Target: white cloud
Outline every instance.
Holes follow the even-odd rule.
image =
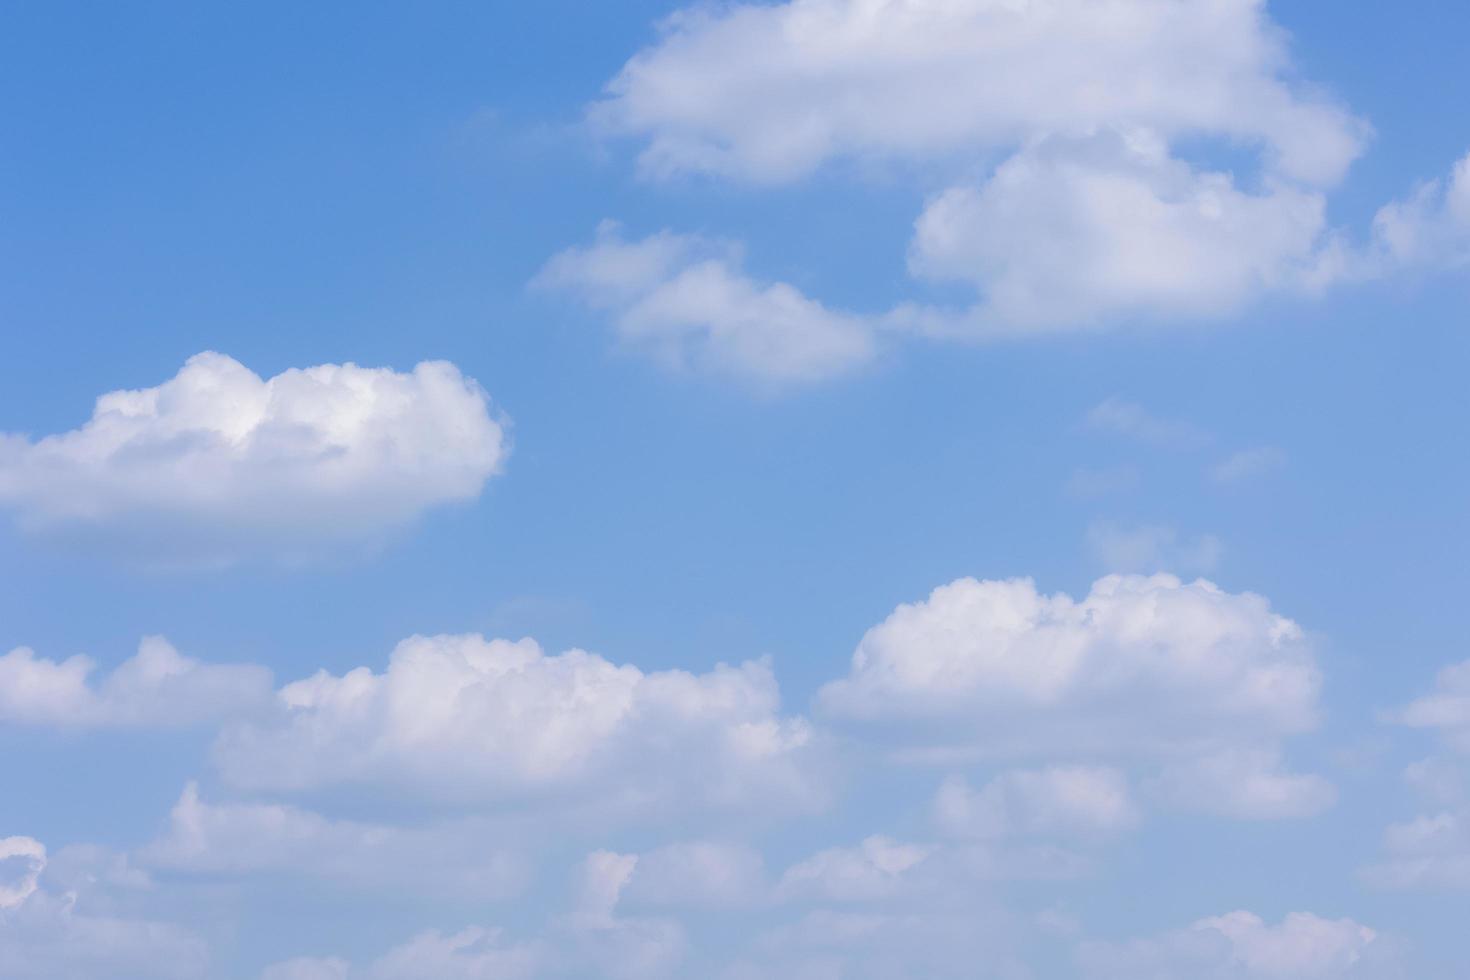
[[[553,257],[537,276],[534,285],[572,292],[596,309],[612,312],[621,341],[649,351],[667,364],[680,368],[699,368],[774,384],[811,381],[850,372],[874,358],[876,342],[871,324],[859,317],[832,311],[785,283],[761,283],[743,272],[741,250],[732,243],[664,232],[636,241],[625,240],[617,226],[604,221],[592,246],[569,249]]]
[[[966,0],[790,0],[784,3],[696,4],[667,17],[657,40],[628,61],[588,112],[595,130],[640,141],[640,170],[657,178],[694,172],[767,184],[798,180],[828,163],[893,164],[934,188],[909,244],[908,270],[920,279],[969,284],[976,302],[954,310],[912,300],[868,320],[836,313],[786,286],[754,284],[739,271],[738,248],[675,235],[564,253],[565,279],[614,312],[624,337],[656,337],[666,358],[709,360],[785,380],[816,380],[871,358],[871,326],[967,341],[1145,324],[1171,327],[1226,316],[1267,295],[1312,295],[1340,282],[1375,278],[1402,269],[1465,264],[1470,258],[1470,156],[1445,181],[1431,183],[1379,212],[1370,244],[1360,248],[1326,222],[1327,195],[1368,142],[1369,126],[1295,76],[1285,37],[1259,0]],[[765,339],[773,332],[828,338],[795,361]],[[642,283],[641,292],[614,297],[606,290],[608,273]],[[1229,170],[1218,162],[1226,148],[1254,158]],[[735,348],[735,336],[754,338],[757,359]]]
[[[1087,544],[1096,561],[1109,571],[1120,572],[1209,572],[1218,564],[1223,548],[1220,538],[1208,533],[1189,539],[1182,538],[1174,528],[1157,525],[1124,526],[1113,522],[1094,522],[1087,530]]]
[[[473,499],[506,459],[504,423],[491,416],[486,393],[447,362],[424,362],[407,374],[346,364],[290,369],[266,381],[224,354],[204,353],[191,358],[175,377],[156,387],[101,395],[90,420],[76,430],[35,440],[18,435],[0,435],[0,506],[12,510],[24,529],[127,542],[136,555],[158,563],[222,563],[260,555],[278,558],[311,557],[327,546],[372,542],[436,505]]]
[[[1470,807],[1467,803],[1467,788],[1470,784],[1470,660],[1440,669],[1432,693],[1416,699],[1404,708],[1388,714],[1390,721],[1437,734],[1442,750],[1407,767],[1404,781],[1422,797],[1441,805],[1408,821],[1389,826],[1384,833],[1383,858],[1362,871],[1367,880],[1382,887],[1470,889]]]
[[[1454,164],[1448,179],[1423,183],[1406,199],[1390,203],[1379,210],[1374,219],[1372,251],[1363,261],[1375,272],[1386,272],[1401,268],[1418,269],[1461,268],[1470,263],[1470,153]]]
[[[396,647],[383,674],[362,666],[339,677],[323,672],[281,688],[274,717],[235,726],[223,732],[214,757],[228,781],[247,788],[296,791],[339,784],[411,790],[432,799],[470,801],[535,798],[584,804],[595,797],[600,813],[650,813],[678,805],[762,812],[804,810],[818,805],[824,797],[812,729],[803,719],[780,717],[778,687],[767,663],[753,662],[696,675],[677,670],[647,673],[577,649],[549,657],[531,640],[512,642],[464,636],[413,637]]]
[[[1415,700],[1393,717],[1400,723],[1410,727],[1434,731],[1455,751],[1470,754],[1470,660],[1441,669],[1436,679],[1436,688],[1433,693]]]
[[[1185,421],[1158,417],[1139,404],[1115,396],[1106,399],[1088,411],[1083,422],[1089,430],[1130,438],[1168,448],[1194,448],[1208,443],[1211,437],[1208,433]]]
[[[1171,137],[1212,136],[1261,146],[1271,170],[1310,183],[1334,182],[1362,148],[1367,128],[1338,107],[1286,79],[1291,68],[1283,39],[1257,0],[1181,3],[1168,0],[1050,0],[1021,4],[999,0],[795,0],[771,5],[740,4],[684,10],[669,18],[657,43],[634,56],[607,86],[607,98],[591,110],[597,126],[648,140],[640,161],[648,173],[706,172],[764,181],[792,180],[835,158],[933,159],[1003,148],[1042,134],[1087,135],[1101,126],[1148,127]]]
[[[89,680],[97,666],[92,659],[78,655],[59,662],[38,657],[29,648],[18,648],[0,657],[0,723],[81,729],[112,727],[148,728],[181,726],[217,720],[230,715],[270,705],[272,678],[269,669],[252,665],[212,665],[180,655],[163,637],[147,637],[141,642],[137,654],[119,665],[97,684]]]
[[[977,791],[961,776],[950,776],[942,783],[934,802],[934,815],[939,828],[950,836],[995,839],[1018,835],[1099,835],[1130,829],[1138,824],[1141,816],[1130,792],[1126,775],[1119,770],[1101,767],[1055,766],[1039,770],[1017,770],[1000,774]]]
[[[1198,170],[1168,154],[1167,147],[1150,134],[1098,135],[1085,140],[1049,141],[1026,148],[1002,164],[982,185],[953,187],[929,202],[917,222],[909,257],[910,270],[920,278],[971,282],[982,298],[973,309],[959,315],[914,308],[902,317],[928,333],[988,336],[1111,324],[1126,317],[1175,320],[1221,316],[1270,291],[1311,289],[1333,274],[1324,268],[1325,199],[1320,192],[1273,181],[1262,191],[1240,191],[1230,174]]]
[[[1384,833],[1385,858],[1364,870],[1364,877],[1373,884],[1394,888],[1435,888],[1470,889],[1470,808],[1461,808],[1418,817],[1408,822],[1390,826]]]
[[[1278,447],[1264,446],[1237,451],[1215,465],[1210,470],[1211,477],[1216,481],[1222,483],[1239,483],[1264,475],[1285,465],[1287,461],[1287,454]]]
[[[1176,808],[1217,814],[1242,819],[1262,820],[1311,817],[1331,807],[1337,799],[1336,790],[1325,778],[1312,774],[1296,774],[1286,770],[1277,746],[1245,745],[1221,748],[1184,761],[1169,764],[1150,785],[1151,790]]]
[[[287,805],[251,803],[210,804],[200,799],[197,785],[189,784],[172,810],[167,832],[136,854],[142,865],[160,870],[209,875],[287,874],[316,880],[333,880],[359,889],[370,887],[389,892],[437,893],[503,899],[519,891],[529,878],[528,860],[500,844],[483,827],[446,825],[414,830],[337,820]]]
[[[0,839],[0,910],[18,908],[36,891],[38,879],[46,864],[46,851],[44,845],[32,838],[19,836]]]
[[[1376,932],[1349,919],[1329,920],[1307,913],[1291,913],[1274,927],[1252,913],[1240,911],[1200,920],[1181,930],[1124,944],[1088,943],[1081,948],[1078,959],[1083,976],[1100,980],[1172,980],[1179,977],[1226,980],[1303,980],[1370,976],[1382,962],[1383,945]]]
[[[1297,777],[1279,770],[1279,741],[1315,727],[1321,677],[1301,627],[1272,611],[1266,599],[1249,593],[1231,594],[1204,580],[1186,584],[1170,575],[1101,578],[1080,602],[1064,594],[1041,595],[1030,580],[980,581],[965,579],[937,588],[926,601],[904,605],[865,634],[853,656],[850,674],[819,691],[818,706],[833,720],[873,730],[902,758],[947,763],[984,758],[1113,759],[1161,766],[1166,787],[1176,767],[1199,766],[1196,781],[1212,775],[1228,782],[1193,805],[1241,815],[1230,794],[1249,790],[1253,815],[1306,813],[1319,807],[1329,789],[1316,777]]]

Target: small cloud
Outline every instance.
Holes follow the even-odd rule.
[[[1260,446],[1235,452],[1209,469],[1212,479],[1219,483],[1238,483],[1258,477],[1284,466],[1287,461],[1287,453],[1278,447]]]
[[[1134,439],[1159,446],[1177,449],[1197,448],[1211,442],[1209,433],[1187,422],[1157,417],[1150,413],[1139,404],[1116,397],[1110,397],[1090,410],[1085,419],[1085,425],[1090,430]]]

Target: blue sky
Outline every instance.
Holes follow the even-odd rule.
[[[1470,967],[1459,931],[1470,888],[1470,692],[1464,619],[1470,278],[1470,134],[1456,110],[1469,16],[1461,6],[1186,1],[797,0],[790,4],[285,5],[14,5],[0,47],[0,664],[0,977],[383,978],[404,977],[1459,977]]]

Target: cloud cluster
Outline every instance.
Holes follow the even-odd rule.
[[[60,662],[38,657],[28,648],[18,648],[0,657],[0,724],[55,727],[70,729],[117,728],[168,728],[211,722],[269,705],[272,694],[272,672],[258,665],[212,665],[181,655],[163,637],[145,637],[136,655],[117,666],[98,684],[91,681],[97,663],[80,654]]]
[[[1296,75],[1286,40],[1259,0],[978,0],[789,0],[689,6],[664,20],[657,40],[628,60],[587,113],[595,132],[639,143],[639,170],[654,180],[696,174],[762,185],[792,183],[834,163],[896,167],[923,185],[927,196],[908,247],[908,270],[919,282],[962,283],[976,298],[954,308],[915,298],[867,315],[838,312],[782,283],[762,284],[741,273],[738,247],[665,232],[631,243],[615,239],[559,255],[541,276],[613,314],[620,336],[651,348],[665,360],[784,383],[834,377],[873,357],[874,336],[912,333],[971,341],[1139,325],[1170,326],[1225,317],[1268,295],[1314,296],[1331,286],[1417,269],[1464,266],[1470,253],[1470,157],[1445,181],[1430,182],[1381,210],[1363,245],[1327,223],[1328,194],[1367,145],[1370,126]]]
[[[1399,724],[1436,733],[1442,750],[1409,766],[1404,774],[1407,785],[1433,808],[1408,820],[1388,826],[1383,835],[1383,855],[1362,871],[1366,881],[1388,888],[1470,889],[1470,660],[1445,667],[1438,673],[1434,690],[1388,716]]]
[[[410,788],[435,798],[457,800],[529,799],[595,801],[602,812],[643,812],[678,805],[785,811],[809,809],[823,798],[815,737],[807,721],[779,715],[779,692],[768,663],[752,662],[699,675],[677,670],[647,673],[577,649],[547,656],[533,640],[514,642],[461,635],[411,638],[396,647],[383,674],[362,666],[339,677],[323,672],[281,688],[274,716],[237,725],[223,732],[214,755],[223,775],[236,786],[289,793],[334,785]]]
[[[424,362],[408,373],[343,364],[289,370],[265,380],[228,356],[207,352],[191,358],[175,377],[151,389],[109,392],[98,399],[91,418],[77,430],[38,439],[0,433],[0,508],[12,510],[23,528],[83,538],[126,541],[132,554],[159,563],[224,563],[245,557],[306,558],[328,547],[372,542],[437,505],[473,499],[504,463],[508,447],[504,423],[492,415],[485,391],[447,362]]]

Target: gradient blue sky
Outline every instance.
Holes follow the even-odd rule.
[[[547,261],[614,218],[629,241],[665,231],[743,242],[745,273],[864,319],[911,300],[968,304],[974,289],[915,282],[904,265],[917,215],[948,185],[985,179],[1015,147],[875,160],[843,153],[789,179],[639,171],[648,132],[608,133],[586,123],[587,107],[682,3],[6,4],[0,47],[0,430],[33,440],[81,427],[100,394],[163,384],[199,351],[224,352],[258,375],[345,362],[406,372],[423,360],[449,360],[509,419],[510,454],[482,490],[367,529],[361,542],[282,560],[269,540],[239,559],[198,565],[155,560],[199,528],[149,525],[29,530],[35,499],[6,490],[20,456],[0,454],[0,650],[28,647],[51,661],[86,653],[103,675],[156,633],[198,661],[268,666],[279,685],[323,670],[383,669],[396,643],[416,633],[535,637],[549,654],[575,646],[644,671],[694,671],[770,656],[784,715],[806,716],[829,746],[841,784],[813,813],[658,812],[615,820],[588,803],[575,831],[537,834],[537,802],[435,803],[409,789],[275,791],[229,781],[212,747],[225,720],[183,729],[28,722],[0,690],[1,837],[35,839],[48,854],[34,891],[0,911],[14,957],[0,951],[0,977],[199,976],[213,978],[282,978],[589,975],[762,976],[1460,977],[1470,971],[1470,812],[1460,787],[1426,791],[1405,769],[1422,760],[1466,782],[1470,709],[1447,721],[1405,726],[1403,708],[1436,690],[1437,672],[1470,656],[1467,629],[1470,215],[1436,255],[1311,291],[1265,290],[1205,316],[1101,311],[1092,328],[963,341],[898,336],[856,369],[793,385],[665,362],[615,335],[612,311],[579,303],[576,289],[531,288]],[[1303,816],[1251,820],[1153,805],[1139,788],[1136,826],[1081,846],[1088,868],[1060,879],[1024,873],[862,895],[790,898],[782,874],[815,854],[880,835],[916,848],[942,848],[930,801],[947,774],[980,786],[1011,764],[907,765],[887,752],[905,736],[846,723],[813,701],[824,684],[844,676],[863,633],[946,582],[1031,577],[1040,591],[1081,596],[1111,572],[1202,574],[1230,596],[1253,592],[1302,627],[1322,678],[1319,725],[1285,740],[1290,768],[1331,782],[1336,802]],[[1411,4],[1277,2],[1261,15],[1290,34],[1284,78],[1371,123],[1372,134],[1340,183],[1321,186],[1328,224],[1368,251],[1375,212],[1426,181],[1445,180],[1470,146],[1462,95],[1470,8],[1445,0]],[[148,858],[191,780],[207,802],[282,806],[427,834],[448,849],[495,844],[527,860],[525,880],[502,897],[438,887],[422,842],[344,860],[404,864],[396,878],[345,887],[291,858],[241,867]],[[633,855],[696,839],[754,848],[769,880],[725,904],[639,899],[637,869],[607,922],[574,910],[590,852]],[[1286,968],[1239,940],[1195,951],[1191,925],[1243,909],[1286,931],[1291,912],[1320,916],[1332,944],[1348,919],[1375,938]],[[77,910],[134,937],[93,964],[45,959],[55,924],[34,909],[73,893]],[[395,946],[472,927],[502,927],[529,959],[390,962]],[[1251,194],[1273,185],[1256,145],[1229,144],[1205,128],[1170,144],[1195,169],[1228,172]],[[1442,816],[1452,828],[1410,881],[1383,882],[1387,828]],[[917,953],[882,931],[898,921],[914,936],[951,914],[974,925],[964,944],[939,937]],[[538,944],[575,949],[591,934],[615,950],[548,966]],[[870,949],[825,915],[828,905],[876,924]],[[638,962],[621,930],[677,950]],[[196,967],[177,955],[183,934],[209,951]],[[275,845],[252,838],[210,844],[238,854]],[[830,934],[807,947],[787,934],[798,925]],[[99,869],[126,863],[140,877],[119,883]],[[1067,751],[1017,767],[1073,763]]]

